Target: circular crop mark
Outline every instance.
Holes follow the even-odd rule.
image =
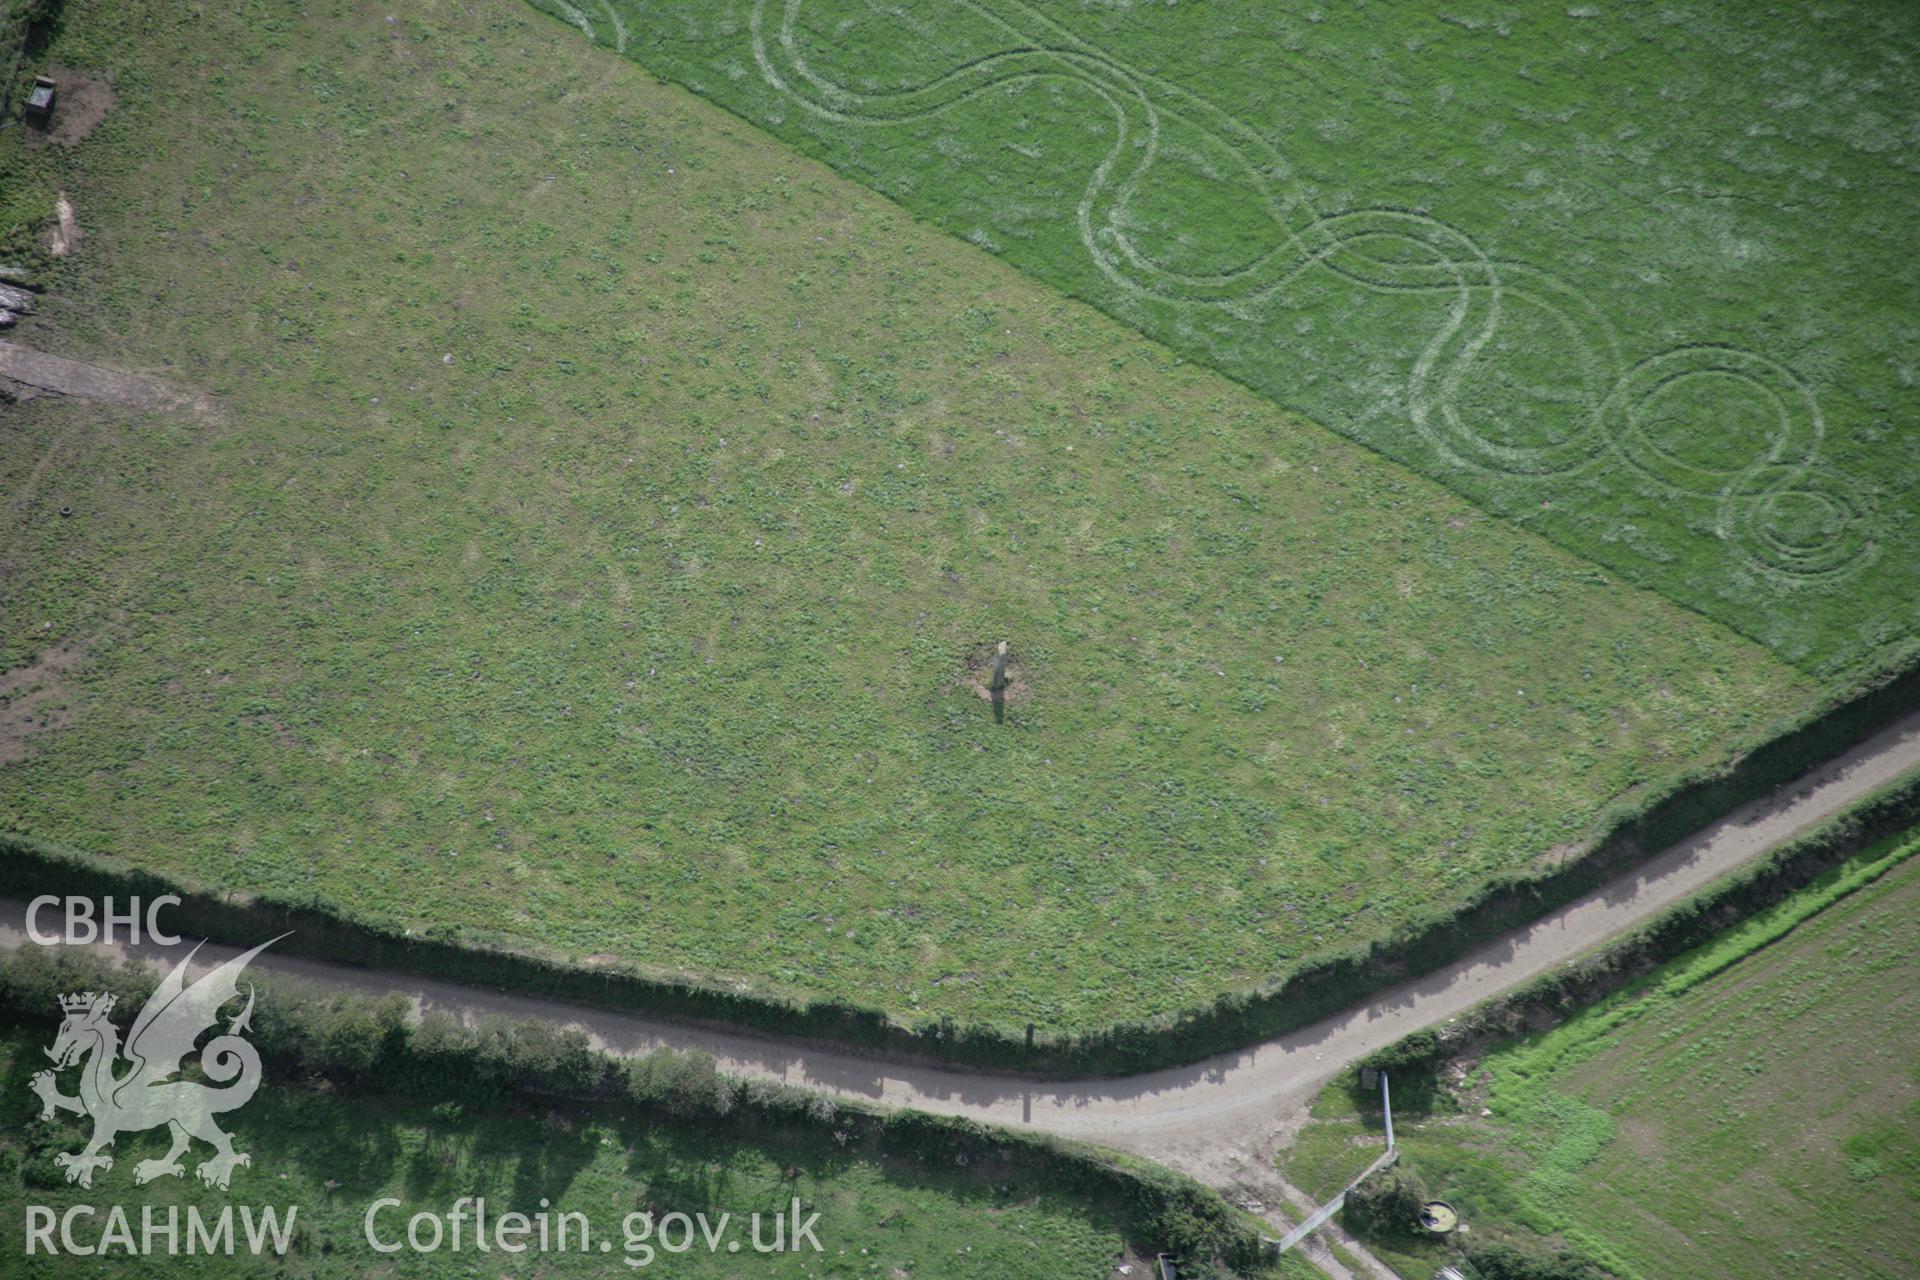
[[[1635,445],[1656,455],[1661,468],[1671,472],[1733,478],[1750,468],[1758,460],[1776,459],[1791,440],[1792,425],[1786,406],[1751,382],[1716,370],[1686,373],[1656,388],[1639,406],[1631,424]]]
[[[1829,543],[1842,535],[1846,521],[1844,511],[1828,496],[1813,491],[1789,491],[1762,498],[1757,513],[1757,532],[1771,543],[1784,548],[1807,551]]]
[[[1832,477],[1792,468],[1768,468],[1743,478],[1758,485],[1730,491],[1723,499],[1723,531],[1736,539],[1762,571],[1790,580],[1818,580],[1849,572],[1873,553],[1869,531],[1871,511],[1866,497]]]
[[[1661,485],[1687,493],[1713,495],[1733,486],[1752,492],[1753,484],[1741,479],[1760,467],[1803,468],[1812,462],[1824,429],[1819,408],[1809,389],[1782,366],[1753,353],[1719,346],[1691,346],[1654,356],[1629,370],[1616,385],[1606,404],[1608,433],[1630,465]]]

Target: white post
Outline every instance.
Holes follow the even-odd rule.
[[[1395,1148],[1395,1144],[1388,1081],[1388,1073],[1383,1069],[1380,1074],[1384,1117],[1387,1141],[1387,1151],[1392,1152]]]

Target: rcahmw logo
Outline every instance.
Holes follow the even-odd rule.
[[[125,1205],[109,1206],[104,1223],[90,1241],[82,1232],[89,1232],[100,1213],[93,1205],[79,1204],[59,1214],[49,1206],[34,1205],[27,1208],[26,1254],[116,1255],[137,1256],[235,1254],[237,1242],[246,1252],[258,1255],[270,1249],[277,1255],[284,1255],[290,1246],[298,1206],[287,1206],[283,1212],[268,1205],[257,1212],[252,1206],[239,1206],[240,1235],[235,1234],[235,1206],[226,1205],[211,1220],[196,1206],[187,1206],[183,1215],[179,1206],[141,1206],[137,1231]]]
[[[113,1168],[107,1150],[119,1135],[166,1126],[172,1143],[164,1156],[136,1163],[132,1180],[136,1185],[185,1174],[181,1158],[197,1138],[214,1150],[194,1171],[206,1186],[228,1190],[236,1168],[250,1167],[250,1155],[238,1151],[215,1118],[244,1106],[254,1095],[263,1075],[257,1050],[246,1038],[255,1001],[249,984],[244,1007],[198,1051],[198,1063],[207,1083],[178,1079],[182,1064],[204,1031],[217,1030],[222,1008],[240,997],[238,981],[247,966],[273,939],[237,956],[189,985],[186,972],[198,947],[170,971],[135,1017],[124,1044],[111,1018],[115,996],[87,991],[59,999],[64,1017],[48,1055],[55,1067],[35,1074],[28,1086],[41,1098],[43,1120],[65,1111],[90,1118],[93,1130],[83,1149],[54,1156],[68,1182],[91,1188],[95,1174]],[[26,1252],[70,1253],[233,1252],[236,1239],[231,1205],[210,1221],[190,1206],[183,1222],[172,1207],[157,1214],[151,1205],[139,1211],[140,1233],[123,1206],[73,1205],[59,1215],[50,1206],[27,1207]],[[283,1223],[276,1210],[241,1208],[242,1244],[256,1254],[270,1245],[282,1253],[293,1229],[298,1207],[287,1206]],[[75,1237],[84,1219],[105,1218],[96,1244]],[[60,1092],[59,1072],[79,1069],[75,1096]]]

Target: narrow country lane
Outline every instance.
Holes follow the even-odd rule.
[[[673,1024],[642,1016],[481,990],[448,982],[264,953],[256,966],[338,988],[407,995],[419,1010],[443,1010],[468,1020],[491,1012],[581,1029],[602,1049],[623,1055],[664,1045],[710,1052],[728,1074],[784,1082],[868,1102],[1039,1130],[1132,1151],[1178,1168],[1235,1196],[1273,1206],[1288,1191],[1273,1172],[1272,1155],[1296,1125],[1306,1100],[1349,1063],[1421,1028],[1437,1024],[1651,919],[1727,872],[1781,844],[1920,764],[1920,713],[1916,713],[1769,796],[1739,809],[1601,889],[1483,946],[1453,965],[1387,989],[1365,1003],[1312,1026],[1189,1066],[1122,1078],[1043,1082],[928,1066],[897,1064],[827,1047]],[[24,902],[0,899],[0,946],[27,946]],[[100,949],[140,955],[151,964],[178,958],[166,948],[115,945]],[[232,956],[236,949],[208,944],[199,954],[208,967]]]

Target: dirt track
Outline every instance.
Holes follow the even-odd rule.
[[[1385,991],[1369,1002],[1308,1028],[1190,1066],[1119,1079],[1044,1084],[959,1071],[881,1063],[854,1053],[791,1045],[767,1038],[686,1028],[641,1017],[500,994],[408,976],[264,954],[257,965],[332,985],[380,993],[404,991],[423,1009],[443,1009],[467,1018],[491,1011],[583,1028],[605,1050],[631,1054],[663,1043],[712,1052],[730,1074],[788,1082],[872,1102],[1040,1130],[1135,1151],[1186,1171],[1211,1184],[1274,1202],[1287,1191],[1272,1173],[1271,1153],[1307,1099],[1349,1062],[1417,1029],[1435,1024],[1649,919],[1719,876],[1836,813],[1874,788],[1920,765],[1920,712],[1769,797],[1744,807],[1602,889],[1479,949],[1460,963]],[[0,946],[25,944],[23,903],[0,899]],[[208,945],[201,957],[217,964],[234,952]]]
[[[158,379],[61,357],[0,340],[0,376],[40,389],[77,397],[104,400],[137,409],[188,412],[204,416],[212,411],[211,401],[181,391]]]

